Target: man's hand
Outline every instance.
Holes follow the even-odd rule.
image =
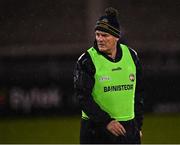
[[[117,136],[121,135],[125,135],[126,131],[124,127],[117,121],[116,120],[112,120],[107,126],[108,127],[106,127],[108,131],[110,131],[113,135]]]
[[[140,131],[140,138],[142,138],[143,134],[142,135],[142,131]]]

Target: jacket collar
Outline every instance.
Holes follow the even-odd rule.
[[[104,56],[104,57],[110,61],[115,62],[117,62],[121,60],[122,56],[122,49],[119,42],[117,44],[117,51],[115,59],[113,59],[106,54],[98,50],[100,49],[98,48],[96,40],[94,42],[94,47],[97,51],[99,53]]]

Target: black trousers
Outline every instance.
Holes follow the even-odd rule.
[[[137,128],[135,121],[133,120],[128,121],[120,122],[124,127],[126,130],[126,135],[124,136],[115,136],[111,133],[104,127],[100,125],[95,124],[91,121],[90,120],[86,120],[82,119],[81,121],[80,138],[80,144],[139,144],[141,143],[140,138],[139,130]]]

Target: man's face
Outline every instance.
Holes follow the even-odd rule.
[[[95,31],[95,35],[97,43],[99,50],[100,51],[108,54],[112,52],[112,49],[115,49],[117,44],[118,38],[117,38],[112,35],[108,33],[97,30]]]

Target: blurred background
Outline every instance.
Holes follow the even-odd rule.
[[[180,0],[113,0],[79,0],[77,1],[67,0],[2,0],[0,2],[0,143],[79,143],[80,110],[78,102],[74,95],[73,84],[73,71],[74,65],[79,56],[88,48],[92,46],[94,39],[94,28],[96,20],[103,14],[105,8],[111,6],[119,10],[120,14],[119,16],[122,28],[122,34],[127,39],[128,45],[137,51],[142,64],[144,77],[143,79],[145,92],[145,116],[142,143],[180,143],[180,97],[179,93],[180,63],[180,20],[179,16],[180,10]]]

